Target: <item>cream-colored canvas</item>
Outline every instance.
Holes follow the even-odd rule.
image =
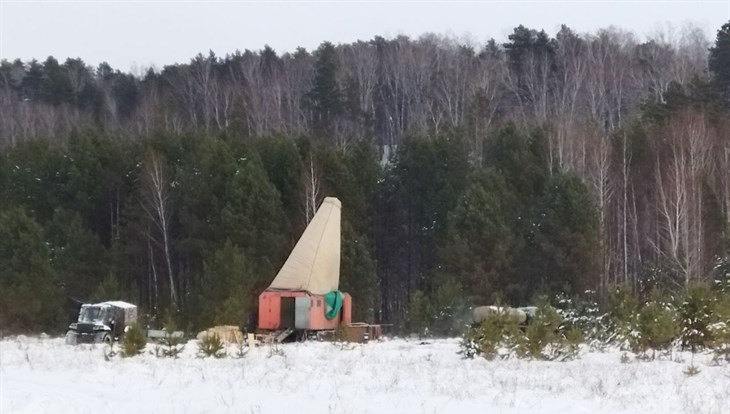
[[[312,294],[317,294],[321,295],[333,290],[337,290],[339,283],[341,235],[340,231],[341,219],[341,203],[336,197],[326,197],[307,227],[288,258],[269,287],[269,289],[306,291]]]

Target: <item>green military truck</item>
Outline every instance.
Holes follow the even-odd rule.
[[[123,301],[109,301],[96,304],[83,304],[79,312],[78,321],[70,324],[69,329],[66,334],[66,343],[73,345],[80,343],[110,343],[122,337],[127,327],[131,324],[137,321],[137,306]]]

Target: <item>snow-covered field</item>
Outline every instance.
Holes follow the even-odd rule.
[[[270,347],[255,348],[243,359],[201,359],[196,357],[197,347],[194,341],[188,343],[180,360],[160,359],[150,354],[128,359],[116,358],[105,360],[102,346],[87,345],[72,347],[64,345],[63,339],[20,337],[0,340],[0,413],[72,413],[83,412],[124,413],[285,413],[561,413],[730,413],[730,369],[728,365],[712,366],[709,355],[699,355],[693,362],[702,372],[690,377],[682,373],[690,363],[690,354],[675,354],[674,360],[621,363],[619,351],[584,353],[577,361],[551,362],[512,360],[488,361],[483,359],[465,360],[458,355],[458,340],[408,341],[400,339],[345,347],[329,343],[286,344],[280,347],[284,355],[272,355]]]

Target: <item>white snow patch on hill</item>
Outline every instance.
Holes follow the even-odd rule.
[[[68,346],[60,338],[31,338],[22,336],[0,340],[0,413],[76,413],[82,411],[112,413],[218,413],[222,412],[251,413],[511,413],[567,414],[574,413],[689,413],[730,414],[730,366],[713,366],[709,355],[698,355],[693,362],[702,372],[689,378],[683,372],[690,363],[690,354],[674,355],[682,362],[664,361],[620,363],[620,352],[585,353],[576,361],[556,362],[512,360],[488,361],[483,359],[465,360],[458,354],[458,340],[411,341],[395,340],[344,347],[329,343],[287,344],[279,347],[285,355],[272,355],[269,347],[254,348],[244,359],[199,359],[195,340],[189,342],[180,360],[160,359],[148,354],[128,359],[116,357],[107,362],[103,356],[103,347],[94,345]]]

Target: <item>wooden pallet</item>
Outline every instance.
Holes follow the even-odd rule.
[[[294,333],[295,330],[293,328],[289,328],[289,329],[277,331],[274,331],[262,334],[256,334],[255,339],[257,342],[265,344],[278,343],[282,342]]]

